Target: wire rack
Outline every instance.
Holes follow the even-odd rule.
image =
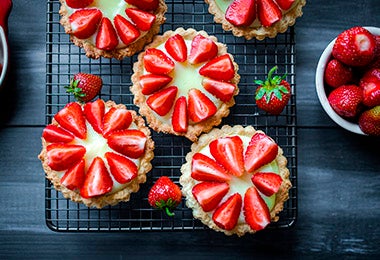
[[[294,27],[272,39],[247,41],[242,38],[235,37],[229,32],[223,31],[221,25],[213,22],[213,16],[207,12],[208,5],[202,0],[167,0],[168,11],[166,15],[166,22],[161,28],[161,33],[168,30],[174,30],[179,27],[192,28],[205,31],[227,45],[229,51],[239,65],[241,80],[239,84],[240,94],[235,98],[236,103],[228,117],[224,119],[221,125],[251,125],[266,132],[282,147],[287,158],[290,176],[293,186],[290,190],[290,199],[285,203],[279,222],[270,224],[269,228],[285,228],[293,225],[297,216],[297,165],[296,152],[297,148],[295,78],[295,35]],[[147,195],[150,188],[161,175],[169,176],[174,182],[179,183],[180,167],[185,161],[185,156],[190,150],[191,142],[184,138],[152,132],[152,137],[155,142],[155,157],[152,163],[154,168],[148,175],[147,182],[140,186],[140,192],[132,194],[130,201],[101,209],[93,209],[66,199],[56,190],[48,180],[45,181],[45,209],[47,226],[54,231],[135,231],[180,230],[200,230],[207,229],[200,221],[193,218],[191,210],[186,207],[184,199],[175,211],[175,216],[170,218],[160,211],[151,208],[147,201]],[[60,4],[58,0],[47,1],[46,54],[46,124],[50,123],[54,115],[69,102],[73,101],[71,96],[65,92],[64,87],[70,81],[70,77],[79,71],[97,74],[102,77],[104,84],[99,98],[125,104],[128,109],[138,110],[133,103],[133,96],[129,91],[133,64],[136,60],[136,56],[119,61],[114,59],[103,59],[95,60],[87,58],[81,49],[72,44],[59,23],[60,18],[59,13]],[[274,65],[278,65],[278,73],[287,73],[287,81],[291,84],[292,96],[283,113],[278,116],[270,116],[257,109],[253,96],[256,87],[252,84],[255,79],[263,79]]]

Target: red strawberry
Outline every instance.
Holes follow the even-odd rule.
[[[114,131],[109,134],[107,138],[108,144],[110,148],[128,157],[136,159],[140,157],[144,154],[145,150],[145,145],[147,138],[144,133],[138,130],[130,129],[123,129],[125,130]]]
[[[336,59],[333,59],[328,62],[324,74],[324,79],[326,83],[330,86],[335,88],[348,83],[352,81],[353,77],[353,72],[351,67],[347,66],[341,62]]]
[[[86,174],[86,177],[83,185],[81,189],[80,188],[80,193],[83,198],[90,198],[102,195],[107,193],[111,191],[113,186],[113,180],[109,174],[104,162],[100,157],[93,158],[93,160]]]
[[[110,170],[111,173],[117,182],[124,184],[129,182],[136,178],[138,174],[138,169],[135,163],[129,159],[125,157],[115,153],[111,152],[107,152],[106,154],[105,152],[105,157],[108,163]]]
[[[241,210],[242,204],[242,198],[240,194],[236,193],[232,195],[216,209],[212,217],[213,220],[216,225],[220,228],[226,230],[232,230],[236,225],[238,221]]]
[[[127,8],[125,12],[137,27],[139,29],[143,31],[147,31],[150,30],[156,18],[156,16],[155,15],[148,12],[133,8]]]
[[[225,16],[226,20],[232,24],[236,26],[247,26],[251,25],[256,18],[256,5],[255,0],[234,0],[229,6],[226,11]]]
[[[365,111],[360,115],[359,120],[359,126],[362,131],[367,134],[373,136],[380,136],[380,106],[377,106]]]
[[[74,140],[74,135],[62,128],[55,125],[49,125],[44,128],[42,135],[46,142],[63,143],[68,143]]]
[[[66,3],[69,7],[74,8],[83,8],[88,6],[93,3],[94,0],[66,0]]]
[[[362,27],[354,27],[340,33],[337,38],[333,46],[332,53],[334,57],[347,65],[352,66],[364,66],[369,64],[373,60],[375,53],[376,42],[374,36],[366,29]]]
[[[178,34],[177,34],[167,39],[167,40],[165,44],[165,48],[168,53],[173,57],[173,59],[179,62],[183,62],[187,60],[187,47],[185,42],[182,36]]]
[[[70,25],[71,23],[72,33],[73,35],[80,39],[84,39],[88,38],[95,33],[103,16],[101,11],[97,9],[82,9],[74,12],[74,13],[70,15],[69,19]]]
[[[257,0],[257,9],[258,17],[262,25],[268,27],[272,25],[282,19],[282,12],[273,0]]]
[[[97,36],[96,37],[96,46],[98,49],[110,51],[116,48],[118,44],[118,37],[116,32],[112,23],[107,17],[103,17],[100,24]]]
[[[244,159],[244,163],[246,171],[251,173],[263,166],[271,162],[276,158],[278,151],[278,146],[270,137],[263,133],[255,133],[252,137],[248,146],[245,153]]]
[[[163,52],[160,50],[154,48],[150,48],[145,51],[145,54],[143,60],[145,69],[149,72],[155,74],[167,74],[169,73],[174,69],[175,65],[173,61]]]
[[[139,82],[141,86],[141,90],[142,94],[147,95],[149,95],[169,84],[172,80],[172,78],[166,75],[147,74],[140,76],[140,80]]]
[[[130,22],[125,18],[120,15],[116,15],[114,18],[114,22],[116,30],[119,36],[123,43],[127,45],[135,41],[140,35],[140,31]]]
[[[203,93],[200,90],[196,89],[191,89],[188,93],[188,109],[189,117],[193,122],[197,123],[207,119],[208,118],[214,115],[217,111],[217,109],[214,103]]]
[[[79,138],[81,139],[85,139],[86,138],[87,130],[85,118],[81,107],[78,103],[74,102],[70,102],[72,103],[69,103],[53,117],[58,122],[60,126],[69,131]]]
[[[193,195],[200,205],[205,212],[208,212],[216,208],[219,204],[222,199],[227,193],[229,189],[229,185],[227,183],[213,182],[202,182],[197,184],[193,187],[192,192]]]
[[[284,10],[288,10],[292,5],[295,1],[296,0],[276,0],[276,2],[280,8]]]
[[[373,37],[375,37],[376,45],[374,58],[370,64],[367,66],[370,68],[380,68],[380,35],[376,36]]]
[[[218,80],[224,81],[228,81],[232,79],[235,75],[234,66],[230,57],[229,54],[225,54],[220,56],[213,59],[204,65],[199,71],[200,75]]]
[[[256,105],[261,109],[270,114],[274,115],[278,115],[282,112],[289,101],[291,94],[291,89],[289,83],[284,79],[286,75],[281,76],[277,76],[271,77],[276,69],[277,71],[277,66],[274,66],[269,72],[266,81],[256,80],[255,79],[255,83],[259,85],[256,90],[255,95]]]
[[[214,41],[199,34],[193,38],[191,45],[189,57],[188,56],[188,61],[192,64],[196,64],[210,60],[214,58],[218,53],[218,48]]]
[[[234,94],[236,87],[235,85],[227,82],[221,81],[216,80],[208,78],[204,78],[202,82],[203,87],[209,92],[224,102],[227,102],[231,100]]]
[[[205,155],[200,153],[195,153],[192,159],[191,177],[196,180],[201,181],[229,182],[231,178],[226,169],[216,161]]]
[[[154,93],[146,100],[147,105],[154,111],[159,115],[162,116],[166,115],[171,109],[173,105],[177,95],[178,89],[176,86],[171,86]]]
[[[188,119],[187,104],[186,99],[183,95],[177,99],[175,104],[174,107],[172,118],[172,122],[173,130],[180,133],[184,133],[187,132],[188,124]]]
[[[131,114],[128,110],[122,109],[118,109],[114,107],[113,107],[104,115],[103,122],[103,136],[107,136],[114,131],[116,131],[126,129],[131,125],[133,119]]]
[[[277,193],[282,183],[282,179],[281,176],[275,173],[271,172],[258,172],[254,174],[253,175],[251,179],[256,188],[266,196],[271,196],[276,193]]]
[[[100,134],[102,134],[103,130],[103,120],[105,112],[105,104],[103,100],[99,99],[97,99],[97,100],[93,102],[89,102],[84,105],[83,112],[87,120],[91,125],[96,132]]]
[[[60,171],[65,170],[73,166],[79,162],[83,157],[86,152],[85,146],[61,143],[54,143],[47,146],[47,152],[48,164],[51,169],[56,171]]]
[[[84,182],[85,178],[85,161],[83,158],[81,161],[68,170],[66,172],[63,176],[60,181],[60,183],[69,189],[72,190],[80,189],[82,186]]]
[[[369,107],[373,107],[379,105],[380,105],[380,68],[374,68],[369,70],[368,70],[361,79],[359,85],[363,90],[363,104]]]
[[[160,209],[165,211],[168,216],[172,216],[175,214],[171,211],[175,208],[181,203],[182,197],[181,190],[170,178],[166,176],[161,176],[155,183],[150,190],[148,196],[148,202],[152,207]]]
[[[241,176],[244,172],[243,148],[243,142],[239,136],[234,136],[230,137],[225,137],[219,138],[211,142],[209,146],[210,147],[210,151],[215,160],[219,163],[232,174],[236,176]]]
[[[85,73],[78,73],[74,75],[74,76],[71,80],[70,85],[65,87],[67,93],[72,93],[76,99],[80,102],[87,102],[91,100],[99,93],[101,89],[103,84],[102,80],[99,76],[91,74]]]
[[[128,3],[135,6],[139,9],[146,11],[151,11],[156,10],[159,4],[159,0],[124,0]]]
[[[259,194],[255,187],[250,187],[246,192],[244,198],[244,206],[243,206],[245,218],[246,221],[253,230],[258,231],[263,229],[271,222],[270,213],[268,207],[265,202]]]
[[[363,90],[359,87],[355,85],[344,85],[334,89],[329,95],[328,100],[334,111],[341,116],[347,118],[353,118],[357,116],[361,111],[362,107],[363,95]]]

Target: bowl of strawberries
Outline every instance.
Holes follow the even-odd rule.
[[[380,136],[380,28],[374,27],[366,27],[356,26],[341,32],[335,39],[331,41],[323,52],[320,58],[317,66],[315,79],[317,95],[323,108],[333,121],[345,129],[357,134],[375,136]]]

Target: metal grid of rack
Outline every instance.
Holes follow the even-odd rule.
[[[297,148],[295,78],[295,37],[294,28],[290,28],[284,33],[273,39],[266,39],[262,41],[252,40],[248,41],[242,38],[235,37],[229,32],[223,31],[221,25],[213,22],[213,16],[207,12],[208,5],[202,0],[167,0],[168,11],[166,15],[166,23],[160,28],[162,32],[180,27],[204,30],[209,34],[217,37],[219,42],[225,43],[239,66],[240,81],[239,85],[240,93],[235,97],[236,105],[232,107],[230,115],[224,119],[221,125],[251,125],[266,132],[282,147],[287,158],[291,181],[293,185],[289,193],[289,200],[285,203],[279,222],[270,224],[269,228],[284,228],[293,225],[297,216],[297,163],[296,152]],[[155,157],[152,163],[154,168],[148,175],[147,182],[140,186],[140,191],[131,195],[130,201],[101,209],[93,209],[66,199],[46,179],[45,188],[46,222],[49,228],[55,231],[142,231],[171,230],[193,230],[206,229],[201,222],[193,218],[191,210],[186,207],[184,199],[175,211],[175,216],[170,218],[160,211],[151,208],[147,201],[147,195],[150,188],[162,174],[170,177],[178,184],[181,166],[185,161],[185,156],[190,150],[191,142],[184,138],[152,132],[152,137],[155,142]],[[136,60],[136,55],[121,61],[110,59],[93,60],[86,57],[81,49],[71,43],[68,36],[59,22],[60,18],[59,13],[60,4],[58,0],[49,0],[47,4],[46,51],[46,124],[50,123],[54,115],[69,102],[73,101],[72,97],[65,92],[64,86],[68,84],[72,75],[80,71],[97,74],[102,77],[104,84],[99,98],[125,104],[128,109],[138,110],[133,103],[133,96],[129,90],[133,64]],[[283,113],[278,116],[269,116],[256,107],[253,95],[256,88],[252,81],[256,79],[263,79],[274,65],[278,65],[278,74],[287,73],[287,81],[291,84],[292,96]]]

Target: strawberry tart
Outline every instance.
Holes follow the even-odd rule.
[[[286,31],[288,27],[294,25],[297,18],[303,15],[302,8],[306,3],[306,0],[205,0],[205,2],[209,4],[209,12],[214,15],[214,21],[222,24],[224,30],[231,31],[236,37],[244,37],[249,40],[255,37],[259,40],[262,40],[267,37],[274,38],[278,33],[282,33]]]
[[[207,134],[203,134],[199,139],[198,143],[194,143],[186,157],[186,162],[181,168],[180,184],[182,185],[182,192],[186,199],[186,205],[193,210],[193,216],[212,229],[223,232],[227,235],[236,235],[241,236],[247,233],[254,233],[265,228],[271,222],[276,222],[279,218],[278,213],[282,211],[284,202],[289,198],[288,192],[291,187],[291,183],[289,179],[289,171],[286,167],[287,160],[283,155],[282,149],[267,135],[261,131],[257,131],[251,126],[244,127],[240,126],[224,126],[220,129],[214,129]]]
[[[42,150],[39,156],[46,174],[46,178],[52,182],[56,190],[61,191],[64,196],[76,202],[84,204],[89,207],[101,208],[107,205],[114,205],[121,201],[129,201],[131,193],[138,191],[140,184],[146,182],[146,173],[150,171],[152,167],[150,162],[153,158],[154,143],[150,136],[150,131],[141,117],[137,115],[135,111],[127,110],[124,105],[99,99],[82,105],[75,102],[69,103],[54,116],[53,122],[44,129],[42,135]]]
[[[234,96],[238,94],[239,90],[237,85],[239,81],[238,66],[234,61],[232,55],[227,53],[227,48],[224,44],[217,42],[216,38],[203,31],[197,31],[190,29],[179,28],[174,31],[168,31],[161,36],[156,36],[152,43],[145,47],[145,51],[139,54],[138,61],[134,64],[131,91],[134,95],[134,102],[139,108],[140,115],[145,116],[151,128],[157,131],[186,137],[195,142],[201,133],[210,131],[213,126],[220,124],[221,120],[229,114],[229,108],[235,104]]]
[[[164,0],[60,0],[61,4],[60,12],[61,18],[60,23],[64,26],[65,32],[69,34],[72,42],[76,45],[83,48],[87,56],[96,59],[100,57],[122,59],[127,56],[131,56],[142,49],[147,43],[151,42],[153,37],[159,32],[160,27],[165,21],[164,15],[167,9]]]

